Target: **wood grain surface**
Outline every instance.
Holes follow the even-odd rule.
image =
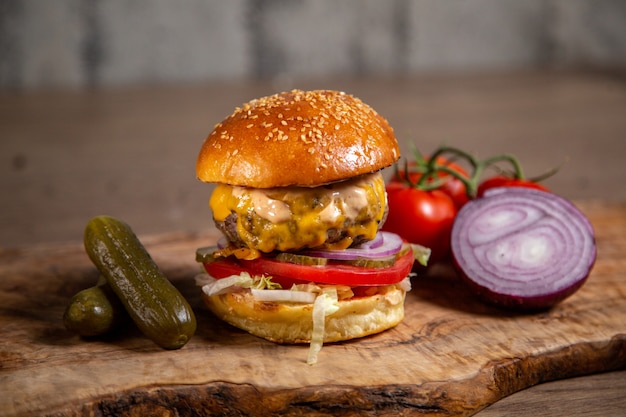
[[[530,386],[552,380],[626,367],[626,223],[626,205],[588,201],[577,204],[590,218],[597,233],[598,259],[588,282],[576,294],[548,312],[522,315],[503,312],[477,302],[446,266],[435,268],[430,274],[416,278],[406,304],[406,319],[397,327],[384,333],[355,341],[324,346],[315,367],[306,364],[307,346],[281,346],[253,337],[215,320],[203,306],[192,278],[200,270],[193,260],[196,247],[212,243],[216,236],[180,234],[149,236],[142,239],[158,264],[194,307],[200,327],[191,342],[179,351],[163,351],[139,333],[132,325],[106,338],[85,340],[66,331],[60,318],[71,295],[95,283],[98,275],[80,244],[48,245],[0,250],[0,412],[1,416],[148,415],[407,415],[460,416],[471,415],[502,398]]]

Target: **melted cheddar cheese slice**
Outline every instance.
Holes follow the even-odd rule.
[[[286,187],[263,189],[258,189],[218,184],[211,197],[210,204],[215,222],[224,222],[232,213],[236,214],[236,228],[239,239],[248,247],[262,252],[298,250],[304,248],[324,247],[334,249],[344,249],[350,246],[355,239],[370,240],[374,238],[385,216],[387,201],[384,180],[380,172],[362,176],[346,181],[313,188],[299,187]]]

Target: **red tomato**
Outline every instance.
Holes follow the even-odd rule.
[[[394,265],[386,268],[366,268],[336,263],[332,263],[322,266],[308,266],[279,261],[271,258],[262,257],[252,260],[237,260],[233,258],[220,259],[209,263],[204,263],[205,270],[216,279],[223,278],[246,271],[254,276],[261,275],[272,276],[272,280],[280,284],[285,288],[289,288],[293,283],[301,283],[314,282],[324,284],[338,284],[352,286],[390,285],[402,281],[411,271],[414,259],[412,250],[399,257]]]
[[[463,205],[469,201],[466,190],[465,184],[459,179],[447,173],[441,171],[436,174],[437,179],[446,179],[443,185],[438,188],[452,199],[457,209],[460,209]],[[440,165],[443,165],[451,169],[461,175],[467,178],[469,173],[461,166],[442,157],[438,157],[436,162]],[[414,162],[409,165],[409,179],[412,184],[416,184],[422,175],[422,172],[415,172],[417,164]],[[405,172],[403,170],[399,170],[397,174],[391,179],[391,182],[399,182],[404,183],[407,179]]]
[[[398,183],[390,183],[387,188],[389,210],[387,219],[382,229],[399,235],[410,242],[422,245],[431,249],[430,263],[436,262],[444,258],[450,250],[450,243],[451,231],[457,209],[452,199],[442,191],[438,190],[427,191],[414,188]]]
[[[524,179],[517,179],[509,177],[503,176],[495,176],[485,180],[478,186],[477,195],[478,197],[482,197],[486,191],[493,188],[502,187],[523,187],[536,189],[544,191],[551,191],[543,185],[533,181]]]

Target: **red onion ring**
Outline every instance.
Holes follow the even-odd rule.
[[[594,231],[588,219],[572,203],[552,193],[526,188],[510,187],[492,190],[483,197],[466,204],[458,213],[452,231],[451,248],[456,265],[475,293],[485,301],[505,307],[524,309],[544,309],[552,306],[568,297],[580,288],[586,280],[595,262],[596,254]]]
[[[359,245],[354,247],[354,248],[359,249],[374,249],[378,248],[382,245],[384,240],[383,235],[384,232],[381,232],[377,233],[373,240],[365,242]]]
[[[224,236],[222,236],[218,239],[217,244],[218,249],[223,249],[227,247],[230,243],[226,237]]]
[[[331,250],[311,249],[300,251],[300,254],[313,257],[319,257],[337,260],[352,260],[360,258],[375,259],[388,257],[397,254],[401,249],[403,242],[401,237],[393,233],[380,231],[377,234],[377,239],[380,239],[380,243],[373,241],[373,246],[365,243],[356,247],[353,247],[342,250]]]

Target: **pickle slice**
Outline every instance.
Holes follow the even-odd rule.
[[[393,266],[396,260],[396,256],[390,256],[392,257],[378,259],[364,258],[359,258],[351,260],[341,261],[344,263],[349,265],[367,268],[383,268]]]
[[[277,255],[275,259],[279,261],[292,263],[300,265],[315,266],[326,265],[328,262],[328,258],[314,257],[294,253],[286,252],[282,252]]]
[[[209,246],[207,247],[202,247],[197,249],[196,252],[196,262],[210,263],[214,261],[216,259],[213,254],[218,250],[218,246]]]

